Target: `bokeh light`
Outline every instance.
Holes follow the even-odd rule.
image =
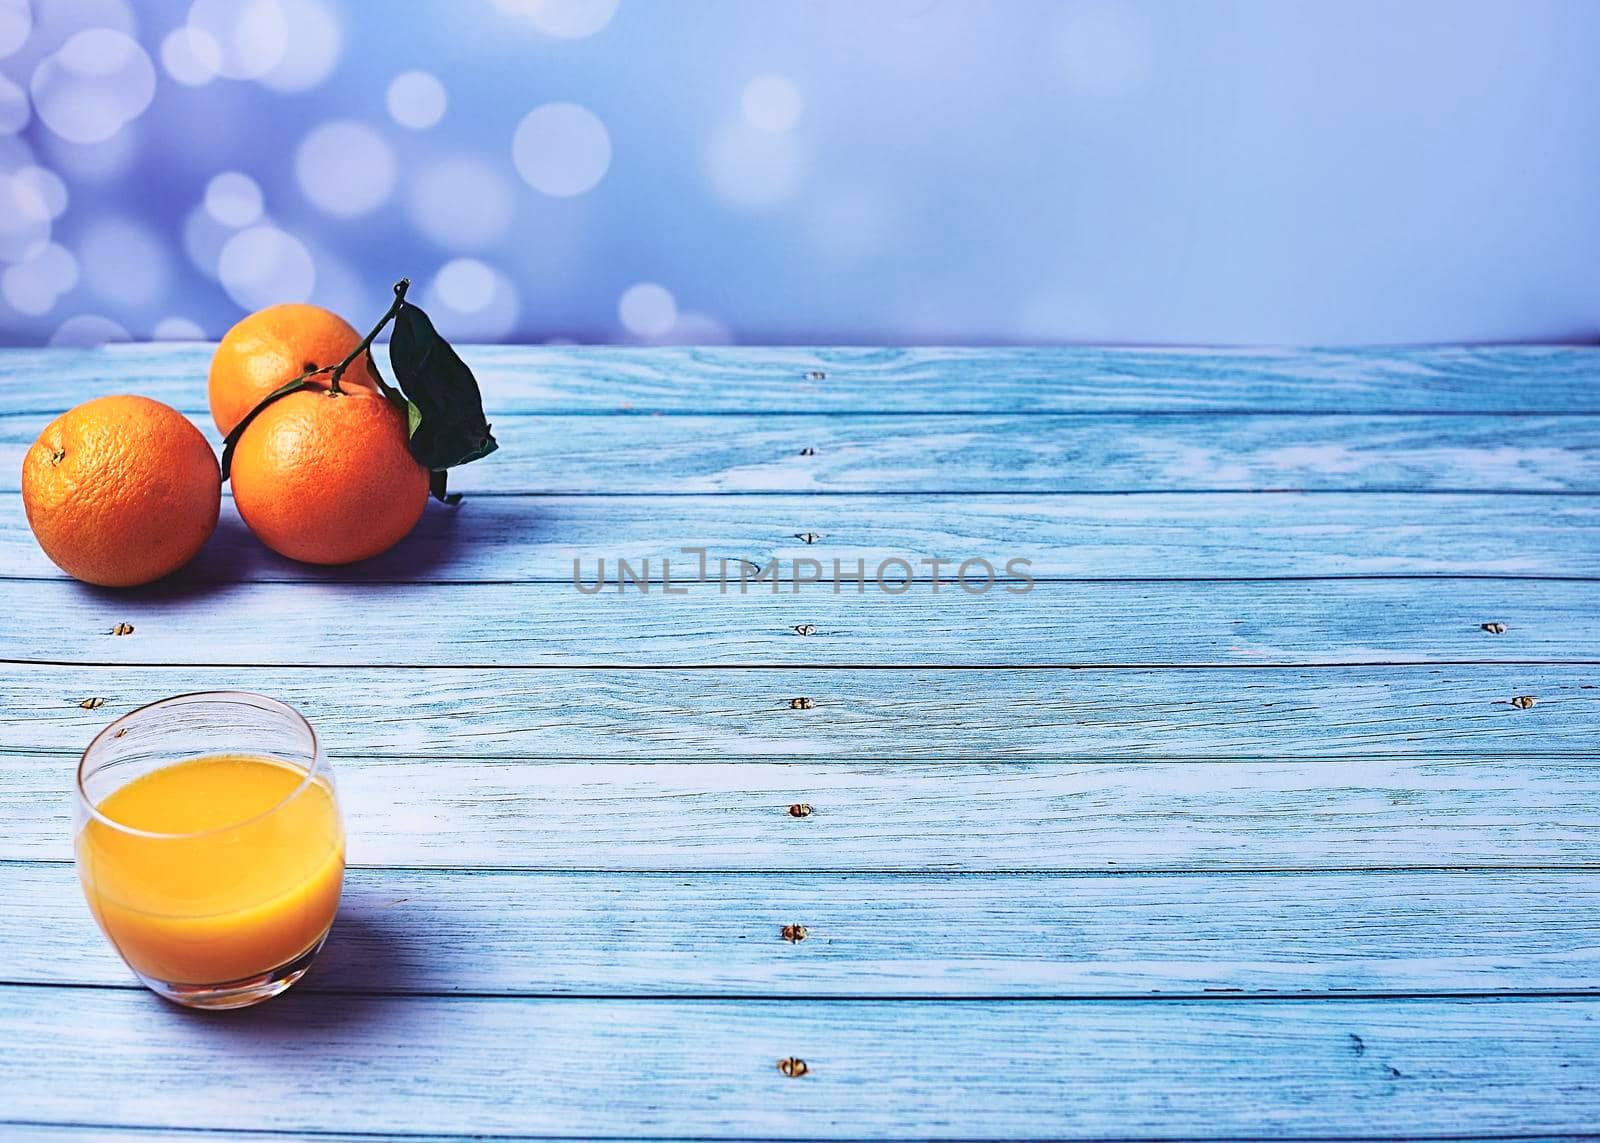
[[[53,347],[78,348],[94,347],[115,342],[132,341],[129,331],[119,323],[109,318],[95,314],[79,314],[71,317],[62,322],[48,340],[48,344]]]
[[[310,298],[316,282],[316,270],[309,251],[301,241],[285,231],[269,225],[259,225],[237,232],[223,245],[218,262],[218,276],[227,293],[239,306],[248,311],[284,302],[303,302]]]
[[[0,0],[0,59],[12,55],[27,42],[33,26],[31,6],[27,0]]]
[[[262,79],[284,60],[290,49],[290,30],[288,17],[280,0],[194,0],[188,14],[187,26],[192,33],[187,46],[203,64],[219,76],[231,79]]]
[[[592,112],[578,104],[559,102],[542,105],[528,113],[517,126],[512,140],[512,154],[515,167],[528,184],[543,193],[555,197],[568,197],[582,194],[594,188],[605,175],[611,163],[612,151],[610,136],[603,122]]]
[[[48,313],[55,305],[60,296],[73,288],[79,279],[79,265],[71,252],[56,243],[48,243],[28,261],[8,265],[0,276],[0,292],[8,303],[21,314],[39,316]]]
[[[506,179],[490,165],[474,157],[457,155],[441,158],[412,174],[409,190],[408,214],[419,232],[444,249],[478,250],[503,238],[510,228],[513,210],[512,190]]]
[[[506,13],[527,20],[539,31],[550,36],[568,39],[586,38],[602,30],[612,19],[618,7],[618,0],[495,0],[496,6]]]
[[[444,116],[448,102],[447,91],[438,78],[429,72],[417,70],[399,73],[391,82],[386,93],[386,107],[392,119],[400,125],[415,130],[424,130],[437,124]]]
[[[353,120],[339,120],[316,127],[300,144],[295,157],[296,180],[308,199],[326,213],[343,218],[351,218],[369,213],[384,204],[392,193],[396,179],[396,161],[390,145],[371,127]]]
[[[37,132],[43,153],[42,160],[51,170],[67,180],[83,184],[106,184],[126,173],[135,160],[141,141],[138,123],[129,123],[107,140],[88,144],[71,142],[49,132]]]
[[[206,339],[206,332],[203,327],[191,319],[179,316],[171,316],[159,320],[151,329],[151,339],[158,341],[197,341]]]
[[[682,312],[671,329],[655,340],[658,344],[672,344],[702,346],[730,345],[734,343],[733,335],[726,325],[710,315],[696,311]]]
[[[218,221],[202,203],[187,214],[182,227],[182,245],[192,266],[206,277],[214,281],[218,279],[218,270],[222,249],[234,233],[234,229]]]
[[[445,304],[460,313],[477,313],[487,308],[493,299],[496,288],[495,271],[485,263],[472,258],[458,258],[444,265],[437,274],[433,286],[439,297]]]
[[[159,52],[163,68],[171,78],[182,85],[195,87],[202,86],[217,78],[216,66],[221,54],[219,47],[207,32],[184,25],[170,31],[161,43]]]
[[[629,333],[642,338],[652,338],[662,336],[672,329],[678,318],[676,301],[672,293],[657,283],[646,282],[633,285],[623,292],[618,303],[618,316],[622,325]]]
[[[12,175],[34,194],[49,218],[53,220],[59,218],[67,209],[69,202],[69,191],[64,181],[52,170],[36,165],[29,165],[18,168]]]
[[[92,28],[74,34],[60,49],[40,63],[31,80],[31,93],[38,116],[52,132],[71,143],[92,144],[109,140],[148,108],[155,93],[155,68],[145,50],[131,37],[109,28]]]
[[[22,130],[31,118],[31,110],[27,94],[22,87],[0,74],[0,134],[12,135]]]
[[[768,73],[752,79],[744,88],[741,97],[742,112],[745,122],[756,129],[778,133],[787,132],[796,126],[804,112],[804,98],[795,83],[784,75]]]
[[[250,225],[260,219],[263,211],[263,197],[259,186],[246,174],[236,171],[225,171],[213,176],[206,188],[204,202],[207,212],[218,222],[227,227],[238,228]]]
[[[0,345],[175,331],[219,336],[251,306],[306,296],[366,325],[381,313],[395,277],[410,274],[447,337],[642,343],[1006,341],[1410,342],[1587,339],[1600,312],[1600,217],[1585,190],[1600,183],[1590,100],[1600,2],[1537,0],[1480,4],[1459,20],[1457,0],[1367,1],[1355,19],[1346,0],[1272,4],[1176,5],[1157,0],[1009,0],[1003,11],[980,0],[777,0],[697,6],[665,0],[540,0],[388,5],[362,0],[0,0]]]
[[[51,239],[52,221],[47,201],[36,184],[17,173],[0,173],[0,261],[11,262],[27,261],[37,255]]]
[[[341,58],[344,41],[343,28],[337,15],[321,0],[276,0],[289,34],[287,49],[278,61],[259,78],[263,85],[278,92],[296,93],[312,89],[327,81]]]
[[[448,330],[452,339],[489,341],[502,340],[516,327],[521,307],[519,294],[515,286],[503,272],[473,259],[454,259],[443,266],[424,289],[420,301],[441,330]]]

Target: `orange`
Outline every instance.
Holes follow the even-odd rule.
[[[406,416],[382,396],[361,388],[338,393],[306,388],[267,405],[239,437],[231,463],[232,492],[239,513],[254,534],[271,549],[290,558],[316,564],[341,564],[368,558],[388,549],[410,532],[424,511],[429,492],[429,472],[409,454]]]
[[[175,409],[146,397],[122,395],[98,398],[80,405],[50,423],[23,457],[22,497],[28,521],[44,553],[72,577],[101,586],[130,586],[150,582],[179,568],[197,553],[215,529],[220,504],[220,477],[217,459],[199,430]]]
[[[337,314],[316,305],[293,303],[272,306],[244,317],[225,334],[214,354],[209,373],[209,405],[219,432],[226,435],[270,392],[310,370],[339,363],[360,344],[361,335]],[[341,387],[376,390],[375,367],[365,351],[353,361],[341,378]],[[326,389],[327,378],[324,374],[311,383]]]

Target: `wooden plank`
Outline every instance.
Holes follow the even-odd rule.
[[[61,1143],[62,1139],[80,1143],[193,1143],[198,1140],[305,1139],[303,1134],[251,1129],[228,1130],[208,1129],[189,1129],[174,1131],[139,1126],[89,1127],[70,1125],[47,1125],[0,1120],[9,1143]],[[549,1140],[545,1137],[499,1133],[492,1136],[365,1132],[353,1133],[317,1131],[314,1136],[316,1143],[369,1143],[373,1140],[403,1140],[407,1143],[476,1143],[485,1140]],[[1593,1133],[1552,1135],[1515,1132],[1510,1134],[1477,1133],[1427,1137],[1426,1143],[1592,1143],[1598,1137]],[[1316,1143],[1418,1143],[1418,1136],[1366,1135],[1319,1136]],[[1159,1143],[1261,1143],[1260,1136],[1231,1139],[1163,1136]],[[562,1143],[615,1143],[615,1137],[589,1140],[565,1135]],[[684,1143],[681,1139],[627,1137],[637,1143]],[[764,1139],[745,1139],[724,1135],[718,1143],[770,1143]]]
[[[0,752],[78,754],[102,726],[139,705],[173,694],[232,687],[274,695],[305,713],[334,757],[396,754],[487,759],[917,761],[1212,759],[1593,756],[1600,713],[1600,680],[1588,666],[1456,666],[1400,668],[1038,670],[809,670],[805,668],[730,668],[718,671],[578,669],[488,672],[467,669],[231,668],[0,665]],[[1536,706],[1518,710],[1509,698],[1534,695]],[[809,710],[791,709],[791,697],[813,698]]]
[[[1600,771],[1589,758],[1271,761],[1021,762],[641,762],[485,760],[464,753],[453,757],[355,756],[335,759],[353,864],[450,868],[501,867],[635,871],[1027,871],[1331,869],[1542,866],[1595,869],[1595,805],[1600,804]],[[0,785],[8,806],[0,859],[69,859],[69,798],[75,761],[68,755],[0,754]]]
[[[396,584],[378,593],[355,585],[220,584],[200,589],[177,583],[116,594],[61,580],[10,582],[0,620],[0,657],[13,662],[244,665],[622,666],[745,665],[937,666],[1262,665],[1600,661],[1600,619],[1593,582],[1462,579],[1445,588],[1424,579],[1325,581],[1036,583],[1025,595],[1016,583],[974,596],[946,583],[938,593],[924,583],[900,595],[835,593],[818,584],[799,594],[722,594],[714,582],[679,596],[620,594],[580,595],[570,583]],[[1485,621],[1505,624],[1503,635],[1484,631]],[[132,634],[112,635],[117,624],[133,625]]]
[[[66,1138],[79,1143],[193,1143],[198,1140],[304,1139],[303,1134],[245,1129],[233,1131],[211,1129],[168,1131],[138,1126],[99,1127],[29,1124],[0,1120],[6,1128],[8,1143],[59,1143]],[[538,1136],[499,1134],[493,1136],[363,1132],[355,1133],[317,1131],[314,1138],[318,1143],[369,1143],[373,1140],[403,1140],[407,1143],[477,1143],[484,1140],[540,1140]],[[1594,1143],[1595,1134],[1532,1135],[1524,1133],[1500,1134],[1477,1134],[1428,1137],[1427,1143]],[[1316,1143],[1418,1143],[1417,1137],[1365,1134],[1357,1136],[1321,1136]],[[1260,1137],[1243,1137],[1226,1141],[1166,1136],[1159,1143],[1261,1143]],[[614,1143],[614,1139],[584,1139],[563,1136],[563,1143]],[[629,1136],[638,1143],[684,1143],[681,1139],[651,1139]],[[769,1143],[764,1139],[741,1140],[730,1136],[720,1138],[721,1143]]]
[[[682,348],[474,346],[462,348],[495,414],[580,412],[677,413],[734,412],[1267,412],[1386,413],[1600,413],[1600,349],[1590,346],[1417,347],[1340,350],[1106,348]],[[212,351],[209,345],[115,345],[93,350],[9,349],[0,354],[0,414],[57,411],[106,392],[141,392],[195,413],[204,412],[203,387]]]
[[[1529,872],[1194,875],[836,875],[813,873],[667,875],[353,869],[333,936],[301,990],[340,993],[657,996],[1041,997],[1235,994],[1420,993],[1600,990],[1600,880],[1593,873]],[[68,864],[0,863],[0,946],[8,950],[0,981],[139,987],[92,924]]]
[[[79,1143],[191,1143],[195,1140],[258,1140],[290,1137],[301,1141],[301,1133],[253,1129],[225,1130],[207,1129],[165,1130],[149,1127],[80,1127],[68,1124],[21,1124],[15,1121],[2,1121],[8,1143],[60,1143],[66,1139]],[[318,1132],[314,1135],[318,1143],[369,1143],[373,1140],[403,1140],[407,1143],[479,1143],[484,1140],[549,1140],[549,1135],[482,1135],[451,1135],[373,1132]],[[1428,1135],[1426,1143],[1594,1143],[1595,1133],[1580,1135],[1531,1135],[1521,1132],[1493,1136],[1480,1132],[1467,1135]],[[1322,1135],[1316,1143],[1419,1143],[1415,1135]],[[1227,1141],[1212,1137],[1177,1138],[1167,1135],[1159,1143],[1261,1143],[1261,1137],[1242,1137]],[[562,1137],[563,1143],[614,1143],[614,1138]],[[681,1139],[628,1137],[636,1143],[684,1143]],[[722,1137],[721,1143],[769,1143],[755,1138]]]
[[[453,475],[452,485],[468,493],[573,494],[798,493],[1078,493],[1240,490],[1428,490],[1600,492],[1600,417],[1437,416],[1433,417],[1217,416],[900,415],[880,416],[729,415],[653,417],[498,415],[493,426],[502,451]],[[23,454],[48,420],[43,414],[0,416],[0,491],[17,491]],[[196,419],[216,448],[221,442],[207,415]]]
[[[153,1126],[295,1130],[522,1133],[560,1135],[816,1138],[1119,1138],[1288,1134],[1293,1136],[1588,1131],[1600,1116],[1600,1002],[1582,999],[1263,1001],[759,1002],[357,997],[291,993],[266,1007],[206,1020],[173,1010],[149,994],[119,990],[12,988],[0,994],[0,1073],[7,1077],[7,1115],[37,1122],[139,1122]],[[782,1058],[804,1059],[807,1073],[791,1079],[775,1065]]]
[[[1276,494],[1199,494],[1008,496],[473,497],[454,509],[431,503],[414,533],[385,555],[344,568],[320,568],[278,558],[250,535],[226,497],[217,532],[197,559],[173,579],[182,584],[301,581],[360,583],[545,581],[571,585],[575,558],[589,584],[602,557],[614,584],[619,559],[659,581],[663,558],[671,560],[675,581],[698,573],[698,557],[684,548],[705,548],[712,577],[724,558],[735,585],[742,560],[753,570],[777,558],[789,577],[797,559],[816,559],[829,578],[835,558],[848,578],[862,559],[871,578],[882,560],[904,558],[922,581],[932,577],[928,559],[954,560],[940,571],[948,582],[960,561],[983,557],[1001,574],[1011,557],[1030,560],[1035,578],[1219,579],[1419,575],[1442,576],[1591,577],[1600,575],[1600,498],[1508,495]],[[0,496],[0,577],[63,578],[36,545],[17,496]],[[905,572],[891,564],[884,573],[891,584]]]

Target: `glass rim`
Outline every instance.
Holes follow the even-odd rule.
[[[158,840],[186,840],[229,832],[262,820],[277,812],[308,788],[324,769],[324,754],[314,727],[298,710],[280,700],[254,692],[238,690],[220,690],[181,693],[144,704],[119,716],[99,731],[84,750],[76,767],[75,796],[89,817],[120,833]],[[175,833],[146,830],[131,826],[105,814],[90,800],[85,788],[85,770],[97,746],[126,722],[138,715],[163,707],[198,699],[230,701],[262,706],[289,716],[305,730],[311,741],[312,762],[297,785],[269,807],[237,822],[204,830]]]

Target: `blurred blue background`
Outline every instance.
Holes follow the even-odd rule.
[[[1188,3],[1064,0],[0,0],[0,341],[13,345],[218,336],[245,311],[279,300],[313,299],[365,327],[383,310],[393,278],[410,275],[444,333],[458,340],[683,342],[938,343],[1040,342],[1335,343],[1590,339],[1600,318],[1600,4],[1589,0],[1215,0]]]

